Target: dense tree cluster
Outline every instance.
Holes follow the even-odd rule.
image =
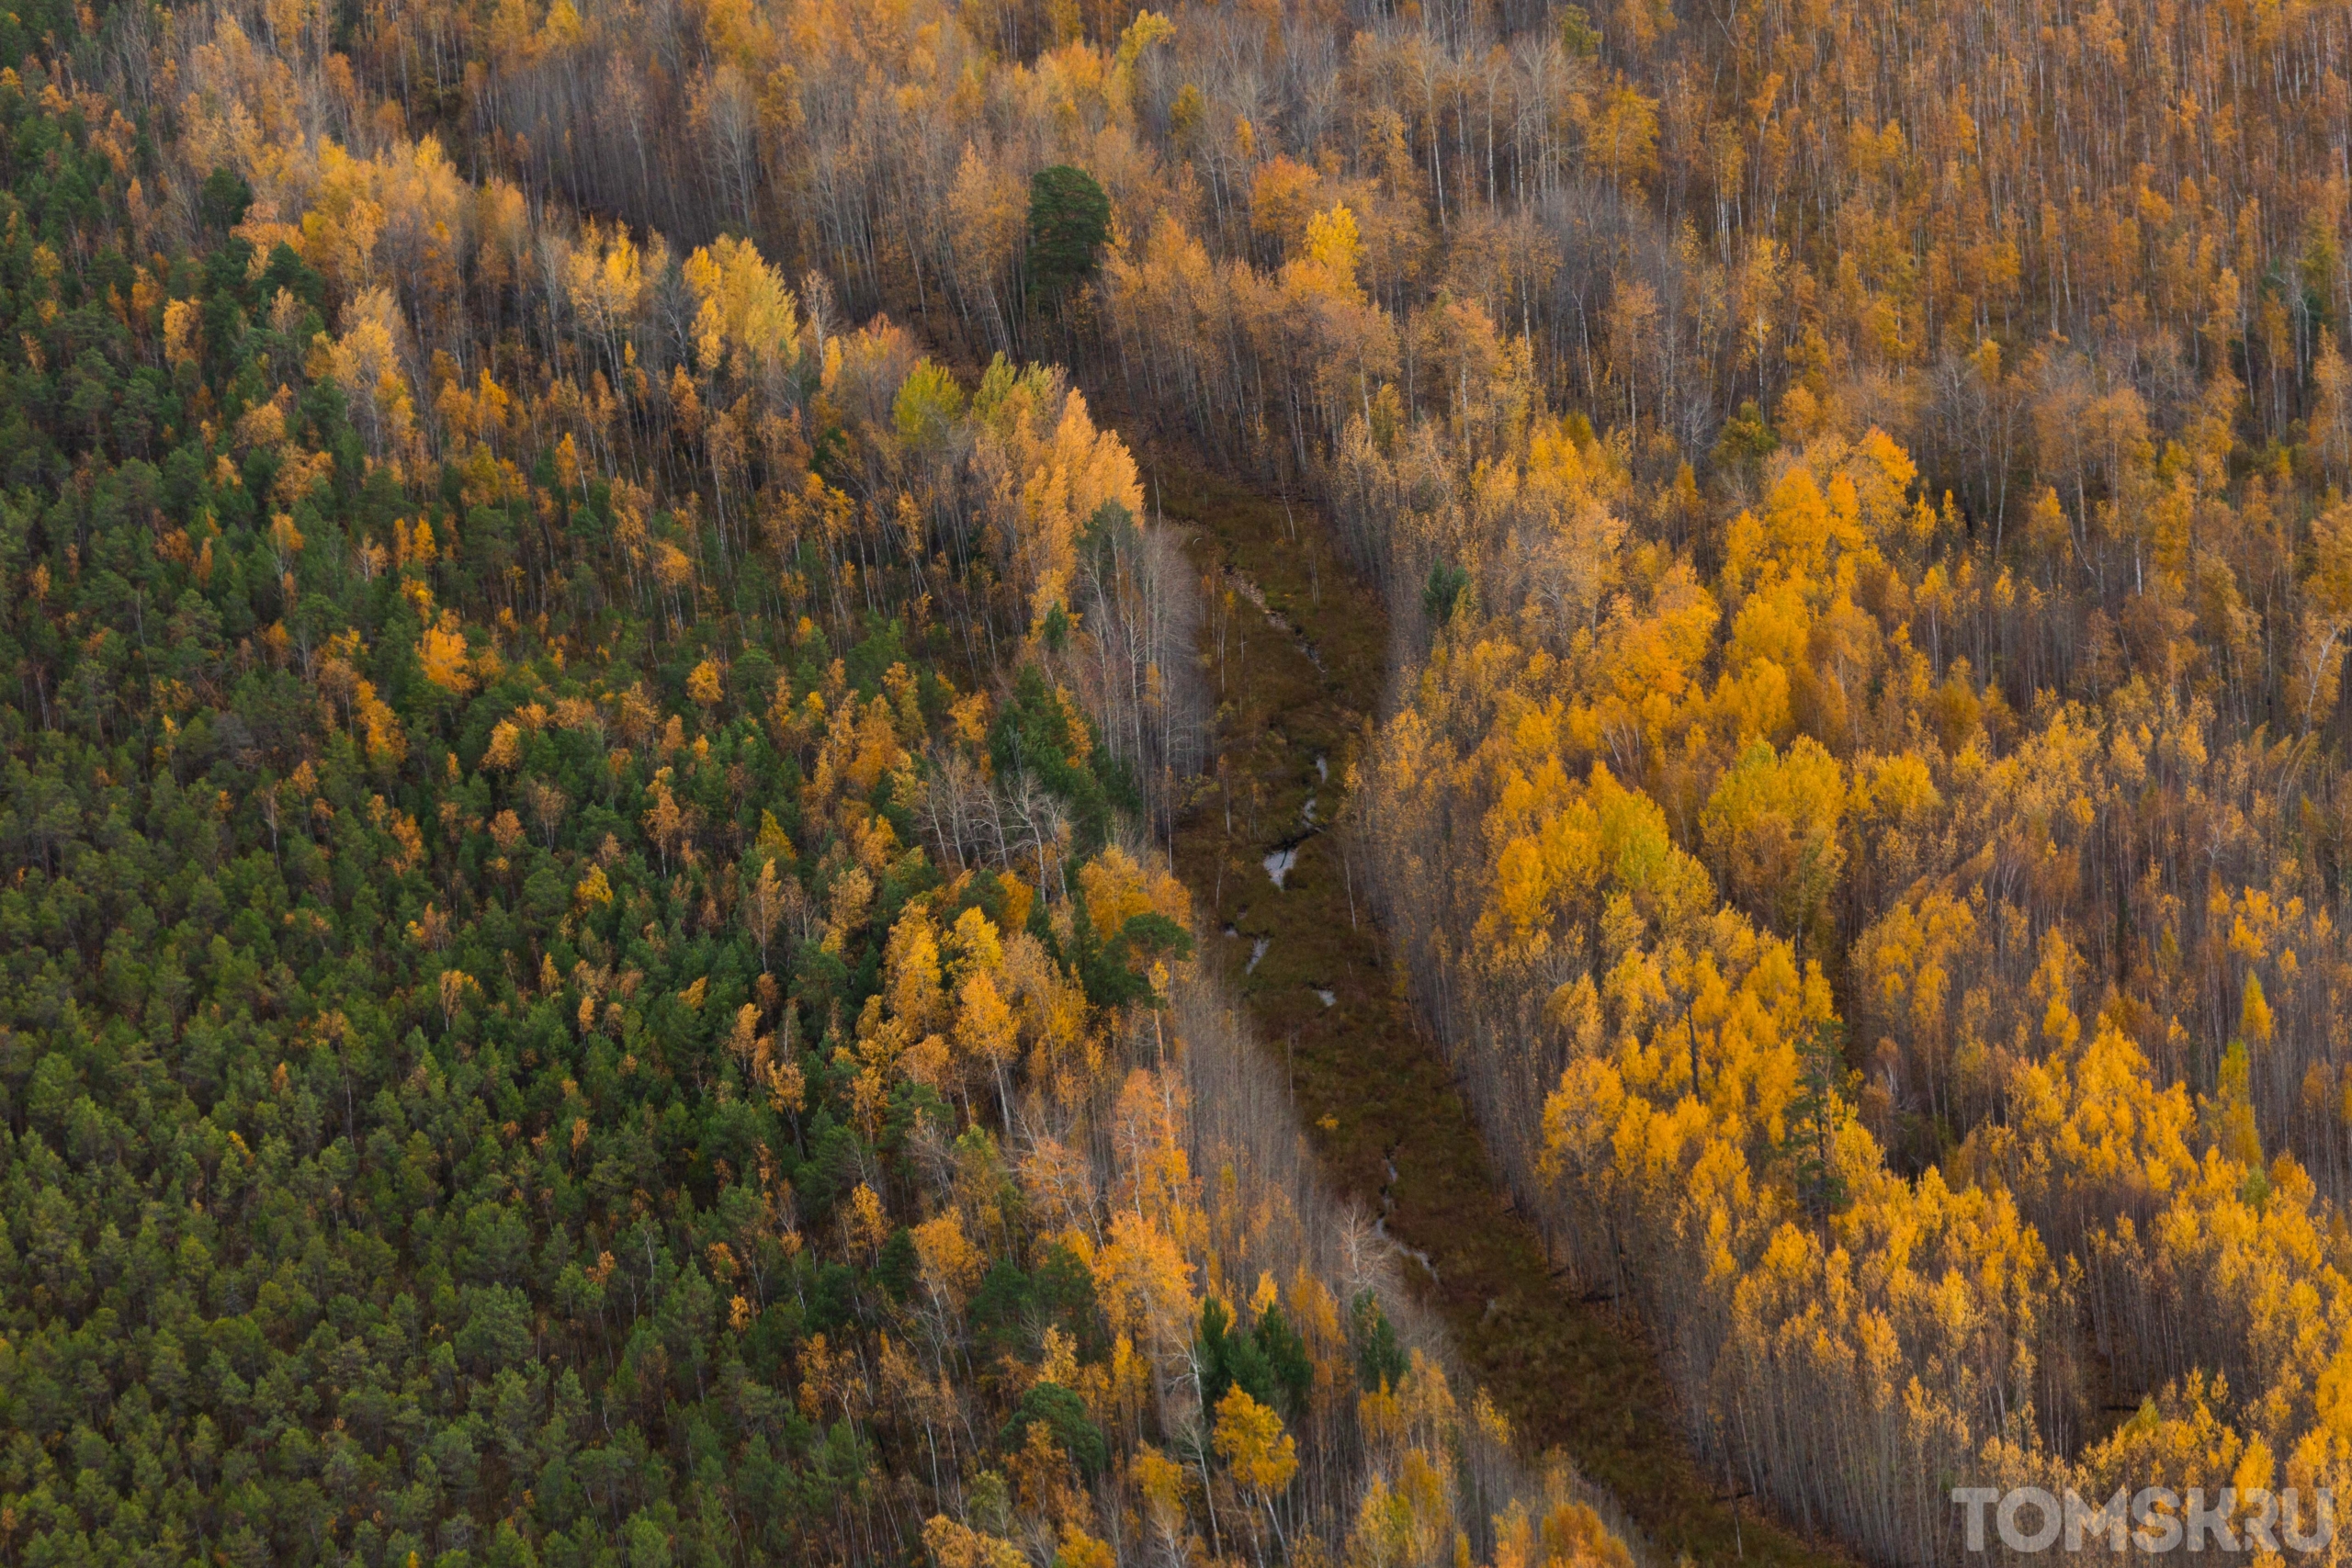
[[[577,1564],[1228,1562],[1626,1563],[1568,1472],[1523,1473],[1485,1395],[1460,1398],[1372,1239],[1322,1188],[1250,1043],[1191,966],[1190,901],[1139,835],[1168,818],[1203,743],[1190,570],[1151,526],[1129,452],[1057,370],[995,361],[959,378],[886,320],[846,325],[820,276],[795,285],[740,235],[684,246],[461,173],[443,143],[390,139],[315,11],[196,15],[11,13],[0,87],[0,1556],[12,1562]],[[1065,237],[1089,216],[1081,175],[1060,185]],[[1082,287],[1093,257],[1082,242],[1056,288]],[[315,131],[325,90],[350,141]]]
[[[1605,1553],[1588,1526],[1504,1510],[1487,1430],[1356,1309],[1350,1261],[1238,1225],[1295,1148],[1262,1129],[1212,1163],[1214,1009],[1184,1015],[1182,907],[1119,827],[1170,819],[1201,750],[1187,581],[1101,407],[1201,441],[1322,502],[1394,612],[1397,709],[1355,760],[1369,874],[1404,972],[1566,1267],[1647,1321],[1700,1447],[1797,1517],[1888,1561],[1951,1557],[1951,1481],[2341,1485],[2352,1459],[2352,1068],[2342,1059],[2352,560],[2350,29],[2328,4],[1386,5],[444,2],[331,9],[276,1],[168,12],[34,6],[6,22],[6,633],[17,691],[8,742],[11,1379],[19,1538],[78,1541],[127,1496],[190,1540],[282,1550],[594,1552],[930,1551],[940,1562],[1330,1551],[1374,1564]],[[786,1474],[800,1501],[744,1525],[741,1489]],[[503,1386],[536,1402],[526,1438],[492,1438]],[[325,1478],[340,1452],[371,1489],[356,1519]]]

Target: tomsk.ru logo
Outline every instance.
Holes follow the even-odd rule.
[[[2086,1503],[2070,1487],[2061,1498],[2041,1488],[1954,1487],[1951,1501],[1964,1510],[1964,1544],[1971,1553],[1987,1551],[1986,1516],[1991,1513],[1995,1539],[2008,1551],[2030,1555],[2051,1551],[2133,1551],[2149,1554],[2208,1551],[2314,1553],[2326,1549],[2334,1536],[2332,1490],[2314,1488],[2307,1515],[2299,1490],[2222,1489],[2211,1498],[2203,1488],[2191,1488],[2184,1495],[2169,1487],[2151,1486],[2134,1493],[2120,1486],[2105,1503]]]

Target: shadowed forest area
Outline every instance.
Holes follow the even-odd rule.
[[[703,1563],[1490,1568],[1664,1561],[1962,1560],[1952,1486],[2352,1488],[2352,1068],[2343,1043],[2352,570],[2352,15],[2339,0],[1178,4],[1164,13],[1082,0],[257,0],[174,6],[30,0],[0,28],[0,1559],[11,1562]]]

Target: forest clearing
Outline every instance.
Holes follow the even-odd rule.
[[[1704,1477],[1679,1439],[1671,1397],[1638,1328],[1562,1284],[1538,1235],[1505,1190],[1442,1056],[1412,1021],[1371,912],[1349,892],[1347,783],[1385,679],[1385,615],[1344,565],[1316,510],[1270,498],[1147,452],[1142,466],[1161,516],[1192,533],[1187,554],[1213,585],[1228,574],[1258,591],[1209,609],[1203,641],[1228,651],[1208,665],[1220,694],[1219,745],[1175,842],[1175,867],[1224,938],[1211,960],[1237,989],[1270,1057],[1280,1053],[1299,1116],[1340,1189],[1383,1217],[1415,1291],[1434,1303],[1463,1359],[1535,1452],[1556,1445],[1624,1507],[1658,1552],[1701,1562],[1838,1562],[1838,1554],[1802,1541],[1748,1503],[1744,1519],[1724,1479]],[[1295,848],[1298,858],[1276,888],[1257,851],[1272,844]]]

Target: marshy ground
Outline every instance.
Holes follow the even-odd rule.
[[[1562,1448],[1589,1479],[1611,1490],[1663,1556],[1702,1562],[1837,1563],[1847,1558],[1772,1521],[1727,1473],[1697,1465],[1657,1361],[1634,1325],[1578,1297],[1554,1274],[1539,1233],[1511,1205],[1440,1050],[1418,1025],[1368,907],[1343,831],[1349,772],[1383,692],[1389,637],[1380,601],[1348,570],[1319,515],[1170,460],[1147,458],[1147,485],[1211,589],[1204,635],[1219,717],[1207,782],[1177,829],[1177,870],[1210,913],[1206,958],[1221,967],[1270,1050],[1283,1053],[1299,1115],[1334,1181],[1376,1213],[1426,1300],[1442,1314],[1464,1360],[1533,1451]]]

